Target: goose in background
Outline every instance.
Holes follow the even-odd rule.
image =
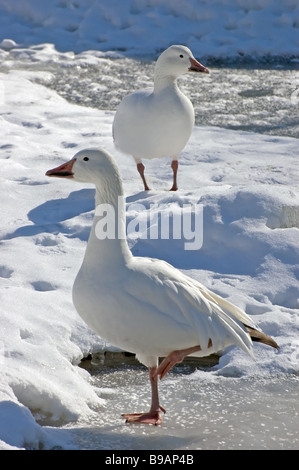
[[[187,47],[179,45],[173,45],[164,51],[159,57],[155,65],[154,80],[154,88],[137,91],[125,97],[117,108],[113,123],[113,137],[116,148],[123,152],[131,155],[135,159],[138,171],[144,184],[144,190],[149,190],[144,173],[143,159],[148,159],[168,157],[172,157],[173,184],[171,190],[177,190],[178,157],[190,138],[194,125],[194,109],[191,102],[178,87],[177,78],[185,73],[194,72],[209,73],[208,69],[198,62]]]

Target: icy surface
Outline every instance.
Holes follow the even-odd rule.
[[[279,61],[272,65],[248,63],[241,68],[235,64],[228,67],[219,66],[219,62],[209,58],[205,63],[211,70],[210,75],[188,74],[179,79],[180,88],[192,99],[195,110],[196,124],[224,127],[236,130],[244,130],[272,135],[299,136],[298,106],[299,102],[299,80],[298,63],[294,61],[286,63]],[[115,111],[117,106],[124,97],[134,89],[147,88],[152,86],[155,65],[154,56],[150,59],[144,60],[121,57],[115,58],[92,51],[86,51],[76,55],[57,53],[51,45],[22,49],[16,48],[7,53],[1,68],[8,71],[17,68],[33,71],[44,71],[43,76],[36,76],[35,80],[55,90],[70,102],[109,111]]]
[[[109,405],[103,416],[99,413],[96,419],[79,421],[74,425],[67,426],[82,449],[104,449],[199,450],[219,450],[258,449],[262,450],[297,449],[299,445],[298,426],[298,401],[299,377],[294,375],[284,376],[280,375],[260,376],[258,380],[251,376],[240,377],[237,371],[216,372],[208,371],[189,359],[182,365],[176,367],[160,385],[162,399],[161,404],[167,408],[163,424],[160,428],[143,426],[132,427],[125,425],[120,415],[124,412],[138,412],[147,410],[149,405],[148,374],[129,358],[114,357],[95,360],[90,369],[94,375],[95,385],[99,387],[103,396],[107,396]]]

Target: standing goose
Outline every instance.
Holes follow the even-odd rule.
[[[137,91],[124,98],[117,109],[113,124],[113,135],[115,146],[123,152],[132,155],[136,162],[138,171],[142,179],[145,191],[149,189],[144,174],[144,166],[141,159],[147,159],[167,157],[172,157],[173,183],[171,190],[177,190],[177,179],[178,157],[190,138],[194,125],[194,111],[192,103],[179,89],[177,83],[177,78],[188,72],[196,72],[209,73],[208,69],[199,63],[187,47],[179,45],[173,45],[164,51],[159,57],[156,63],[154,77],[154,89]]]
[[[277,344],[269,337],[255,329],[250,318],[241,310],[215,294],[199,283],[164,261],[150,258],[134,257],[129,249],[125,234],[125,209],[122,185],[118,169],[112,157],[106,151],[91,149],[79,151],[69,162],[47,172],[47,176],[65,178],[80,182],[93,183],[96,188],[96,210],[83,262],[73,285],[73,302],[79,314],[88,325],[104,339],[121,349],[136,354],[139,361],[148,367],[152,394],[151,408],[148,413],[128,414],[123,415],[128,422],[137,422],[158,424],[162,422],[161,411],[165,411],[160,404],[158,394],[158,377],[162,378],[177,362],[181,362],[186,355],[201,357],[221,351],[231,345],[237,345],[253,357],[251,338],[278,348]],[[159,366],[158,357],[165,357]]]

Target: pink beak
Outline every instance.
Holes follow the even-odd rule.
[[[210,73],[208,69],[196,60],[192,58],[188,59],[190,60],[191,65],[188,71],[193,72],[199,72],[206,73]]]
[[[77,159],[73,159],[68,162],[46,172],[46,176],[53,177],[72,178],[73,178],[74,175],[72,171],[73,166],[76,160]]]

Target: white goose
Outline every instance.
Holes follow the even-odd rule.
[[[161,411],[166,411],[160,406],[158,394],[158,376],[163,377],[177,362],[181,362],[186,355],[199,357],[223,350],[230,345],[237,345],[253,357],[251,338],[278,348],[277,344],[269,337],[255,329],[250,318],[243,311],[213,293],[198,282],[187,276],[166,262],[156,259],[134,257],[128,247],[125,234],[125,210],[122,185],[118,169],[111,156],[106,151],[91,149],[79,151],[69,162],[47,172],[46,176],[67,178],[75,181],[93,183],[96,187],[96,211],[83,262],[73,286],[73,302],[78,312],[88,325],[103,338],[119,348],[136,354],[139,361],[148,367],[152,391],[152,399],[150,412],[141,414],[125,414],[126,421],[158,424],[162,422]],[[110,222],[115,229],[116,237],[104,238],[100,229],[103,222],[103,210],[110,212]],[[166,357],[159,366],[158,357]]]
[[[177,190],[177,181],[178,159],[180,153],[188,142],[194,126],[194,111],[192,103],[179,89],[177,83],[177,78],[188,72],[198,72],[209,73],[208,69],[199,63],[187,47],[179,45],[173,45],[164,51],[157,60],[155,68],[154,81],[154,89],[137,91],[124,98],[116,112],[113,124],[113,135],[115,146],[123,152],[132,155],[136,162],[138,171],[143,181],[145,191],[149,189],[144,174],[144,166],[141,159],[147,159],[167,157],[172,157],[173,183],[171,190]]]

